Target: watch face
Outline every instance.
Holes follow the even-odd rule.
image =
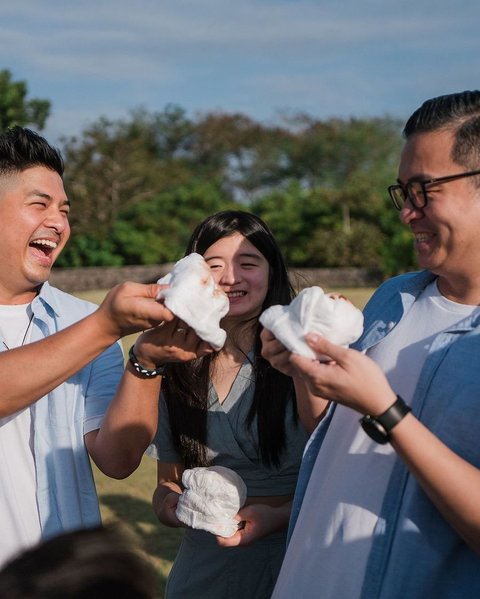
[[[386,430],[382,425],[382,424],[372,417],[367,415],[363,417],[360,421],[362,427],[368,436],[378,443],[382,444],[386,444],[389,439],[389,435]]]

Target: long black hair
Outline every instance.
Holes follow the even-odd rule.
[[[168,408],[170,425],[174,444],[187,468],[208,465],[207,454],[207,410],[210,367],[215,355],[210,355],[191,362],[167,365],[163,388]],[[220,239],[238,233],[242,235],[260,251],[269,264],[269,285],[261,311],[275,304],[289,304],[294,294],[283,257],[276,241],[267,225],[257,216],[249,212],[229,210],[217,213],[207,218],[196,227],[187,246],[186,255],[195,252],[203,255],[210,246]],[[268,466],[278,466],[282,452],[285,448],[285,413],[290,408],[296,419],[296,406],[292,380],[273,368],[260,354],[261,346],[260,336],[261,324],[256,320],[253,324],[254,329],[253,364],[255,375],[255,388],[254,397],[247,421],[247,426],[251,426],[256,418],[259,443],[259,452],[263,463]]]

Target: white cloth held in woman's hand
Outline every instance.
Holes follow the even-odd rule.
[[[208,342],[217,351],[223,347],[226,339],[226,333],[219,325],[220,320],[226,315],[229,309],[229,302],[228,298],[221,288],[216,284],[208,265],[201,254],[193,253],[178,261],[174,266],[172,271],[156,282],[160,284],[170,284],[169,288],[159,292],[157,299],[164,298],[164,302],[167,308],[196,332],[201,339]]]
[[[305,341],[305,334],[310,333],[317,333],[333,343],[344,346],[348,346],[359,338],[363,331],[363,313],[344,297],[333,297],[329,294],[325,294],[321,287],[311,287],[303,290],[293,300],[289,305],[275,305],[265,310],[260,317],[261,324],[273,334],[287,349],[296,354],[313,359],[319,358]]]
[[[176,510],[176,514],[178,519],[192,528],[205,530],[215,535],[226,537],[233,536],[238,529],[238,521],[233,519],[245,502],[247,494],[247,489],[243,479],[231,469],[221,466],[189,468],[183,472],[182,479],[184,490],[179,498]]]

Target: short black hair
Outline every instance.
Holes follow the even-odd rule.
[[[454,142],[451,155],[452,160],[458,164],[473,170],[480,168],[480,90],[466,91],[438,96],[425,101],[410,117],[405,124],[403,134],[406,139],[418,133],[425,133],[443,130],[452,130],[454,137]]]
[[[37,166],[43,166],[58,173],[62,178],[64,171],[64,164],[63,159],[59,150],[53,147],[40,135],[29,129],[18,126],[14,126],[0,133],[0,175],[6,175],[21,172],[29,168]]]

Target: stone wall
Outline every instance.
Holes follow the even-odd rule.
[[[172,264],[162,265],[113,267],[63,268],[54,268],[50,278],[51,284],[67,292],[84,291],[99,289],[108,289],[119,283],[126,281],[132,281],[144,283],[156,282],[159,278],[171,270]],[[354,268],[308,269],[290,269],[290,275],[293,285],[297,289],[315,285],[332,288],[333,287],[376,287],[381,281],[380,273],[368,269]]]
[[[53,268],[49,282],[53,285],[67,292],[95,290],[96,289],[109,289],[119,283],[126,281],[131,281],[145,283],[155,282],[162,276],[168,273],[174,264],[164,264],[166,265],[133,266],[117,267]]]
[[[336,287],[347,288],[376,287],[382,282],[382,277],[380,272],[365,268],[296,268],[289,271],[291,281],[295,288],[300,289],[310,286],[317,285],[323,287],[334,288]]]

